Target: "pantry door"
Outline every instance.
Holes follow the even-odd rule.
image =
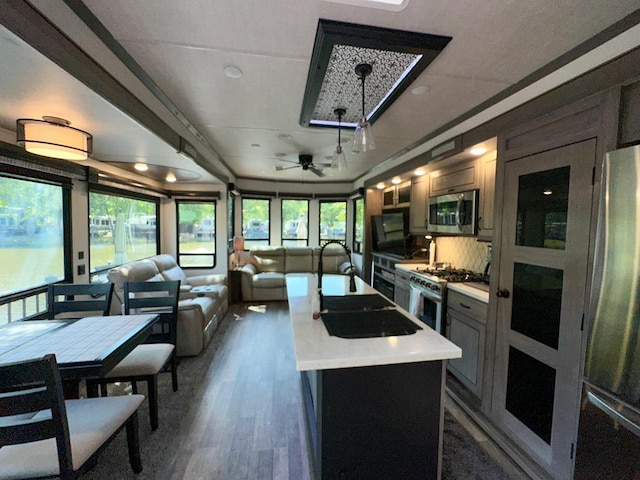
[[[497,295],[497,352],[494,381],[493,414],[508,435],[559,480],[571,479],[580,394],[580,362],[582,333],[581,329],[585,296],[591,209],[593,191],[592,174],[595,161],[595,140],[590,140],[507,162],[505,166],[504,203],[498,289],[491,294]]]

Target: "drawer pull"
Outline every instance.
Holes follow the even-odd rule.
[[[465,304],[461,303],[459,303],[460,306],[467,309],[471,309],[471,307]]]

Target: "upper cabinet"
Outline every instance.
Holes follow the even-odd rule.
[[[469,162],[464,162],[460,164],[434,171],[430,175],[430,196],[437,196],[450,193],[454,193],[477,189],[479,188],[479,176],[478,172],[477,161],[475,160]]]
[[[427,234],[426,222],[428,213],[427,206],[429,195],[429,175],[424,175],[420,177],[414,177],[411,184],[411,195],[410,218],[410,223],[409,227],[411,235],[423,235]]]
[[[493,221],[494,217],[494,209],[496,169],[497,163],[495,153],[483,157],[478,160],[478,166],[480,174],[480,193],[478,221],[478,240],[483,241],[491,241],[494,229]]]
[[[383,198],[383,209],[409,207],[411,203],[411,180],[403,183],[389,187],[383,190],[382,196]]]

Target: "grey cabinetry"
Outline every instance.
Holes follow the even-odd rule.
[[[420,177],[416,177],[412,180],[411,187],[410,223],[409,227],[411,235],[423,235],[427,234],[426,222],[428,213],[428,206],[427,206],[429,194],[429,175],[424,175]]]
[[[383,190],[382,195],[383,200],[382,205],[382,209],[410,207],[411,201],[411,182],[409,181],[389,187]]]
[[[479,398],[482,398],[482,388],[484,361],[485,340],[487,305],[466,295],[449,289],[448,295],[446,337],[460,347],[463,353],[462,358],[449,360],[448,369],[460,382]]]
[[[436,196],[449,193],[453,193],[471,190],[479,188],[479,178],[477,161],[473,160],[435,171],[430,174],[430,196]]]
[[[480,179],[479,219],[478,222],[478,240],[485,241],[491,241],[492,239],[494,228],[493,224],[494,210],[496,169],[497,163],[495,153],[489,156],[480,158],[478,164]]]
[[[411,273],[396,268],[395,279],[394,302],[404,309],[408,311],[410,306],[410,294],[411,290],[410,285],[410,279]]]

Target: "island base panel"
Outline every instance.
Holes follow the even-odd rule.
[[[317,375],[309,375],[303,371],[302,379],[308,430],[316,480],[343,479],[380,479],[401,478],[405,480],[440,479],[443,417],[443,384],[444,374],[443,361],[422,362],[316,371]],[[315,378],[316,384],[315,406],[310,383]]]

